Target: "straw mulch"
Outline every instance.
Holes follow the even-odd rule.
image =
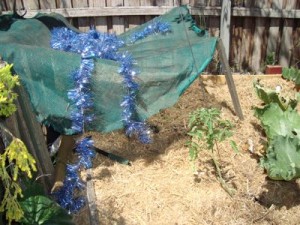
[[[154,133],[152,145],[143,145],[134,140],[127,139],[122,131],[105,134],[92,133],[96,146],[100,148],[130,160],[131,166],[120,164],[100,155],[95,158],[93,171],[98,213],[100,224],[107,225],[199,225],[212,224],[216,225],[267,224],[300,224],[299,212],[300,208],[300,182],[285,182],[268,180],[263,170],[259,165],[259,156],[265,137],[257,119],[253,115],[252,106],[259,106],[261,102],[257,98],[253,88],[253,81],[256,76],[246,76],[233,76],[245,119],[241,121],[235,115],[228,88],[223,79],[215,82],[201,78],[205,84],[203,89],[197,80],[184,94],[175,106],[162,111],[150,119],[149,123],[157,127],[158,133]],[[221,186],[216,177],[215,170],[211,161],[203,149],[196,164],[197,171],[193,171],[193,166],[189,159],[187,144],[188,139],[188,114],[199,107],[217,107],[221,109],[223,119],[227,119],[235,124],[234,135],[231,139],[237,143],[239,150],[238,155],[232,150],[228,141],[219,144],[219,162],[228,185],[236,191],[232,198]],[[294,92],[292,84],[279,77],[277,78],[262,79],[262,83],[274,89],[278,85],[282,86],[284,92],[290,94]],[[253,144],[254,154],[249,151],[249,145]]]

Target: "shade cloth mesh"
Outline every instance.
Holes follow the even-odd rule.
[[[72,126],[71,114],[73,107],[67,95],[68,90],[72,89],[74,85],[70,75],[80,64],[81,58],[79,54],[55,50],[50,47],[51,31],[54,27],[67,27],[79,33],[65,18],[58,14],[39,14],[32,18],[23,19],[14,15],[6,15],[0,16],[0,56],[9,63],[13,63],[15,73],[19,75],[22,84],[28,92],[34,112],[40,122],[51,126],[60,133],[69,135],[74,133]],[[144,29],[150,21],[118,36],[128,43],[118,51],[129,51],[132,55],[140,73],[137,81],[140,85],[136,103],[138,116],[142,119],[146,119],[163,109],[174,105],[180,96],[207,66],[212,59],[215,50],[217,39],[207,35],[200,35],[190,28],[192,22],[186,20],[178,21],[178,18],[184,18],[188,13],[187,7],[177,7],[157,19],[161,21],[170,23],[172,31],[165,35],[159,34],[154,34],[132,43],[128,41],[133,34]],[[116,61],[101,59],[96,59],[95,68],[91,82],[91,91],[94,97],[94,111],[95,117],[92,123],[87,126],[86,130],[102,132],[109,132],[123,127],[122,118],[122,110],[120,103],[126,91],[123,84],[123,80],[118,71],[120,65]]]

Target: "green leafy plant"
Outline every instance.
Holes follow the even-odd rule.
[[[187,134],[192,137],[188,143],[190,159],[195,163],[201,149],[207,149],[209,152],[212,159],[218,175],[218,178],[224,189],[231,195],[233,195],[233,190],[227,187],[226,183],[222,176],[222,172],[218,162],[215,155],[215,151],[218,147],[217,143],[223,141],[228,138],[232,136],[232,132],[233,126],[229,120],[222,120],[220,116],[220,110],[215,108],[201,108],[191,113],[189,120],[189,124],[190,130]],[[231,145],[237,152],[237,146],[235,142],[231,140]]]
[[[280,92],[275,91],[277,90],[266,89],[258,80],[253,83],[253,84],[255,91],[258,97],[263,101],[264,105],[268,105],[272,103],[274,103],[278,105],[283,111],[287,110],[289,107],[293,109],[295,109],[298,103],[299,94],[295,95],[295,97],[293,98],[288,98],[281,95]]]
[[[266,65],[275,65],[276,63],[276,57],[275,52],[271,52],[267,54],[265,62]]]
[[[34,159],[28,151],[24,143],[19,139],[13,136],[10,132],[4,125],[0,123],[0,138],[5,140],[5,149],[3,154],[0,154],[0,180],[4,188],[3,193],[3,199],[0,199],[0,214],[4,212],[9,225],[13,221],[17,221],[24,225],[31,225],[35,224],[46,225],[73,225],[72,218],[68,213],[56,203],[54,201],[43,195],[43,190],[36,182],[32,183],[28,182],[33,175],[33,172],[36,171],[36,163]],[[0,60],[0,66],[4,65],[4,67],[0,69],[0,116],[8,117],[16,111],[16,107],[13,101],[17,98],[17,94],[13,92],[13,88],[17,85],[19,85],[18,77],[11,74],[12,65],[8,65]],[[22,180],[24,192],[19,184]],[[24,175],[21,179],[21,174]]]
[[[36,171],[35,162],[33,158],[29,153],[26,147],[22,141],[14,137],[12,141],[6,149],[4,153],[0,155],[0,175],[4,188],[4,196],[2,201],[0,205],[0,212],[6,212],[6,218],[10,225],[13,220],[19,221],[23,216],[23,211],[18,201],[18,197],[22,197],[22,190],[20,186],[17,181],[19,174],[20,170],[24,172],[28,177],[32,177],[32,171]],[[11,170],[12,176],[7,172]]]
[[[291,68],[283,68],[282,74],[283,78],[287,79],[288,80],[292,81],[296,84],[295,85],[299,86],[300,84],[300,70],[294,67],[289,67]]]
[[[280,95],[280,93],[275,93],[271,90],[265,89],[259,82],[255,82],[254,86],[259,97],[264,103],[263,107],[255,107],[254,109],[255,115],[261,122],[262,127],[266,134],[268,142],[267,145],[266,154],[261,159],[261,164],[266,170],[269,178],[276,180],[284,180],[289,181],[300,177],[300,117],[296,109],[298,96],[293,99],[288,100]]]
[[[34,195],[36,196],[31,196],[20,202],[20,204],[24,212],[24,215],[20,221],[22,225],[31,225],[35,224],[44,225],[75,225],[72,221],[72,216],[67,213],[67,211],[60,207],[57,203],[50,199],[42,195]]]
[[[17,181],[21,170],[28,178],[32,177],[32,171],[36,171],[35,161],[28,151],[25,145],[20,139],[16,138],[0,123],[0,134],[8,137],[9,141],[3,154],[0,154],[0,175],[3,187],[4,187],[4,195],[2,200],[0,203],[0,212],[5,212],[6,218],[10,225],[13,220],[18,221],[23,217],[23,211],[17,199],[22,196],[22,189]],[[0,116],[8,117],[16,111],[16,107],[13,101],[17,98],[17,94],[12,89],[17,85],[19,85],[18,76],[12,76],[11,71],[12,66],[5,63],[0,60],[1,67],[0,70]]]
[[[16,111],[16,107],[13,101],[17,98],[17,94],[13,92],[13,88],[17,85],[19,85],[19,80],[18,76],[12,76],[11,71],[12,65],[5,65],[4,67],[0,69],[0,116],[4,116],[7,117],[11,115],[12,115],[12,113]]]

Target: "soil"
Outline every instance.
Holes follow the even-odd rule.
[[[201,78],[204,85],[197,81],[182,95],[177,104],[170,108],[166,109],[149,119],[149,123],[157,127],[157,132],[153,136],[153,143],[148,145],[141,144],[135,140],[127,138],[122,131],[105,134],[92,133],[96,146],[112,153],[130,160],[132,166],[124,165],[98,154],[94,161],[93,176],[97,207],[100,223],[104,225],[196,225],[208,224],[219,225],[261,224],[292,225],[300,224],[300,181],[287,182],[270,180],[264,170],[259,166],[259,158],[263,149],[262,144],[266,139],[259,121],[254,117],[252,107],[261,104],[254,91],[253,82],[258,76],[240,75],[233,76],[245,120],[239,119],[235,114],[229,91],[224,79],[213,80]],[[188,118],[190,113],[200,107],[216,107],[220,109],[222,118],[230,120],[235,126],[234,134],[230,139],[237,143],[239,152],[234,152],[227,140],[218,144],[218,161],[227,184],[236,192],[231,197],[222,187],[219,182],[211,159],[203,148],[193,170],[193,164],[189,159],[189,151],[186,144],[189,139],[188,132]],[[280,85],[284,94],[293,95],[295,91],[292,83],[284,80],[280,77],[271,77],[260,80],[262,84],[273,89]],[[85,216],[77,215],[82,221]]]

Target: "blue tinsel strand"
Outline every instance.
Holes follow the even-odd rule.
[[[76,108],[71,112],[72,128],[75,132],[80,133],[84,132],[84,126],[93,120],[93,115],[88,112],[93,106],[93,97],[90,92],[90,81],[94,68],[94,57],[99,58],[117,61],[120,63],[119,73],[123,76],[123,82],[128,94],[124,96],[121,106],[123,110],[122,116],[127,136],[137,135],[142,143],[150,143],[151,141],[149,128],[146,123],[135,120],[136,112],[136,106],[135,102],[136,96],[139,86],[134,77],[140,72],[134,66],[135,63],[132,56],[127,52],[118,52],[119,48],[125,45],[125,42],[117,37],[116,35],[104,33],[100,33],[92,29],[88,32],[79,34],[67,28],[54,28],[52,31],[51,45],[54,49],[81,54],[81,64],[79,68],[71,74],[73,80],[76,87],[68,92],[68,97]],[[66,209],[73,213],[78,212],[84,205],[86,201],[82,197],[74,198],[74,193],[77,189],[81,190],[84,186],[78,175],[79,168],[92,168],[92,159],[95,155],[93,148],[93,141],[89,138],[84,138],[76,144],[76,151],[78,155],[79,161],[73,165],[67,165],[66,177],[64,182],[64,186],[55,194],[59,204]],[[170,31],[170,24],[158,21],[154,21],[148,24],[144,30],[135,33],[131,38],[130,42],[132,43],[156,33],[166,33]]]
[[[59,205],[66,209],[71,213],[75,213],[79,211],[85,204],[85,199],[83,198],[74,198],[74,194],[75,190],[82,190],[85,186],[78,176],[78,171],[81,165],[77,164],[73,164],[75,165],[67,165],[66,174],[66,178],[65,178],[63,187],[53,194],[56,198]]]
[[[93,107],[93,100],[90,91],[90,81],[94,67],[94,62],[93,58],[95,55],[90,45],[89,45],[82,49],[81,58],[81,65],[71,76],[74,81],[75,89],[68,91],[68,97],[76,108],[71,112],[72,128],[75,132],[80,133],[84,132],[84,128],[85,124],[89,123],[93,120],[93,116],[87,112]],[[71,213],[77,213],[85,204],[85,199],[81,197],[74,197],[76,190],[81,190],[84,186],[78,175],[78,171],[81,167],[85,169],[92,167],[92,159],[95,155],[92,149],[93,141],[89,138],[84,138],[77,143],[75,148],[78,155],[79,161],[73,165],[68,165],[67,167],[66,176],[63,187],[58,192],[54,193],[58,203],[60,205]],[[74,37],[73,32],[67,32],[67,37]],[[62,47],[63,48],[71,49],[72,46]],[[55,47],[63,46],[63,44],[59,45]],[[76,47],[74,51],[78,51]]]
[[[93,29],[86,33],[81,33],[79,34],[66,28],[56,28],[52,30],[53,37],[51,41],[52,48],[72,52],[80,53],[82,57],[82,61],[80,69],[73,74],[74,79],[77,83],[81,84],[80,88],[86,89],[85,84],[86,77],[81,75],[90,74],[94,66],[91,61],[93,57],[114,60],[120,63],[119,73],[123,76],[123,83],[127,90],[128,96],[124,96],[124,101],[120,104],[123,109],[122,118],[126,130],[126,134],[130,136],[137,135],[142,143],[149,143],[151,139],[150,136],[150,129],[144,122],[136,121],[136,108],[135,104],[136,94],[139,88],[138,84],[135,80],[135,76],[139,74],[134,65],[135,63],[132,56],[127,52],[118,52],[119,48],[124,46],[125,42],[113,34],[100,33]],[[130,39],[130,42],[133,43],[146,37],[153,34],[160,33],[164,34],[170,31],[171,27],[168,23],[157,20],[152,20],[143,30],[134,33]],[[77,94],[73,89],[69,94],[69,98],[75,103],[78,108],[82,106],[90,107],[88,98],[85,96],[77,96],[83,94],[77,90]],[[72,117],[74,122],[73,127],[77,133],[79,130],[82,125],[78,120],[82,118],[79,113],[79,119]],[[127,98],[131,98],[133,101],[126,101]],[[148,134],[150,138],[145,138],[143,137]],[[142,124],[136,127],[135,123]],[[131,129],[131,127],[135,127],[135,129]]]
[[[94,142],[90,137],[86,137],[76,143],[75,151],[78,155],[79,159],[77,163],[73,164],[68,164],[66,170],[66,176],[63,187],[53,194],[57,200],[58,204],[60,204],[63,208],[67,209],[71,213],[75,213],[79,211],[85,204],[85,199],[82,197],[74,197],[75,191],[78,190],[82,190],[86,187],[79,177],[78,172],[81,168],[87,169],[92,167],[92,160],[95,156],[95,152],[93,150],[93,146]]]
[[[161,20],[157,19],[150,22],[142,31],[134,33],[131,37],[130,40],[131,43],[133,43],[139,40],[143,39],[148,36],[156,33],[165,34],[171,31],[171,27],[169,23],[160,21]]]

